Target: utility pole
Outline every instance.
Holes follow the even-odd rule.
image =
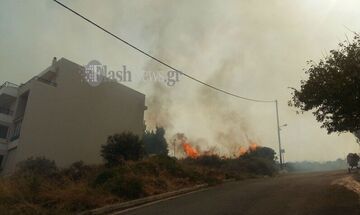
[[[176,157],[176,141],[174,138],[173,143],[173,147],[174,145],[173,152],[174,157]]]
[[[275,100],[276,105],[276,109],[277,123],[278,136],[279,152],[280,165],[280,169],[284,168],[283,167],[282,152],[281,141],[280,132],[280,128],[279,119],[278,102],[279,101]]]

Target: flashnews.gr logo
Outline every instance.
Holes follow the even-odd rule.
[[[88,63],[88,64],[84,66],[84,70],[81,71],[83,79],[88,82],[90,86],[95,86],[93,87],[100,85],[104,78],[106,74],[106,65],[102,65],[99,61],[95,60],[93,60]]]
[[[132,73],[127,69],[126,65],[123,65],[122,69],[117,71],[107,70],[107,66],[102,64],[96,60],[92,60],[86,65],[82,66],[80,73],[82,77],[82,81],[86,81],[89,85],[94,87],[98,86],[103,82],[130,82],[132,81]],[[158,72],[152,71],[150,72],[149,71],[142,73],[135,73],[139,76],[134,77],[141,81],[160,82],[165,84],[170,87],[174,86],[179,80],[179,76],[182,73],[175,71],[169,71],[165,74]]]

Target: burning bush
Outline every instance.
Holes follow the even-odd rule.
[[[224,157],[220,157],[217,155],[201,155],[195,158],[188,157],[182,161],[184,163],[191,166],[198,166],[203,168],[207,168],[213,171],[217,171],[219,176],[225,174],[225,178],[233,177],[234,178],[245,178],[250,175],[273,175],[277,170],[275,160],[275,153],[273,149],[266,147],[261,147],[253,145],[248,148],[250,149],[244,150],[243,154],[239,158]]]

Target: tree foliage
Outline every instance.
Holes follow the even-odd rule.
[[[145,149],[148,154],[152,154],[167,155],[168,153],[168,145],[166,140],[164,136],[165,134],[165,129],[162,127],[156,127],[155,132],[153,131],[145,131],[144,138],[143,138]]]
[[[275,152],[272,148],[266,147],[259,147],[255,149],[257,150],[249,151],[251,152],[245,154],[242,156],[243,158],[254,157],[262,158],[266,159],[270,161],[275,161],[276,156],[275,158],[276,153]]]
[[[328,133],[339,132],[354,132],[360,130],[360,36],[356,34],[352,42],[348,41],[340,44],[338,50],[331,50],[330,55],[316,63],[309,61],[309,67],[306,72],[309,76],[308,80],[302,80],[300,90],[294,89],[292,100],[288,104],[299,108],[302,112],[312,110],[314,115],[318,121],[322,123],[322,128],[326,128]]]
[[[139,137],[129,132],[124,132],[126,133],[116,134],[108,137],[106,145],[102,145],[101,155],[107,163],[107,165],[112,166],[123,163],[123,161],[132,160],[136,161],[143,157],[145,153],[143,143]]]

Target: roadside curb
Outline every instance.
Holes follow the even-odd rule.
[[[160,194],[146,197],[129,201],[105,206],[103,207],[90,210],[79,213],[78,215],[100,215],[107,214],[113,212],[122,210],[137,206],[156,201],[168,198],[187,193],[205,188],[209,187],[209,185],[207,184],[201,184],[195,186],[165,193]]]
[[[166,199],[184,194],[199,190],[210,187],[212,186],[208,184],[201,184],[191,187],[185,188],[178,190],[164,193],[133,200],[125,202],[117,203],[109,205],[107,205],[103,207],[90,210],[81,212],[77,215],[102,215],[127,209],[153,202]],[[237,181],[234,179],[225,179],[219,185],[230,182]]]

